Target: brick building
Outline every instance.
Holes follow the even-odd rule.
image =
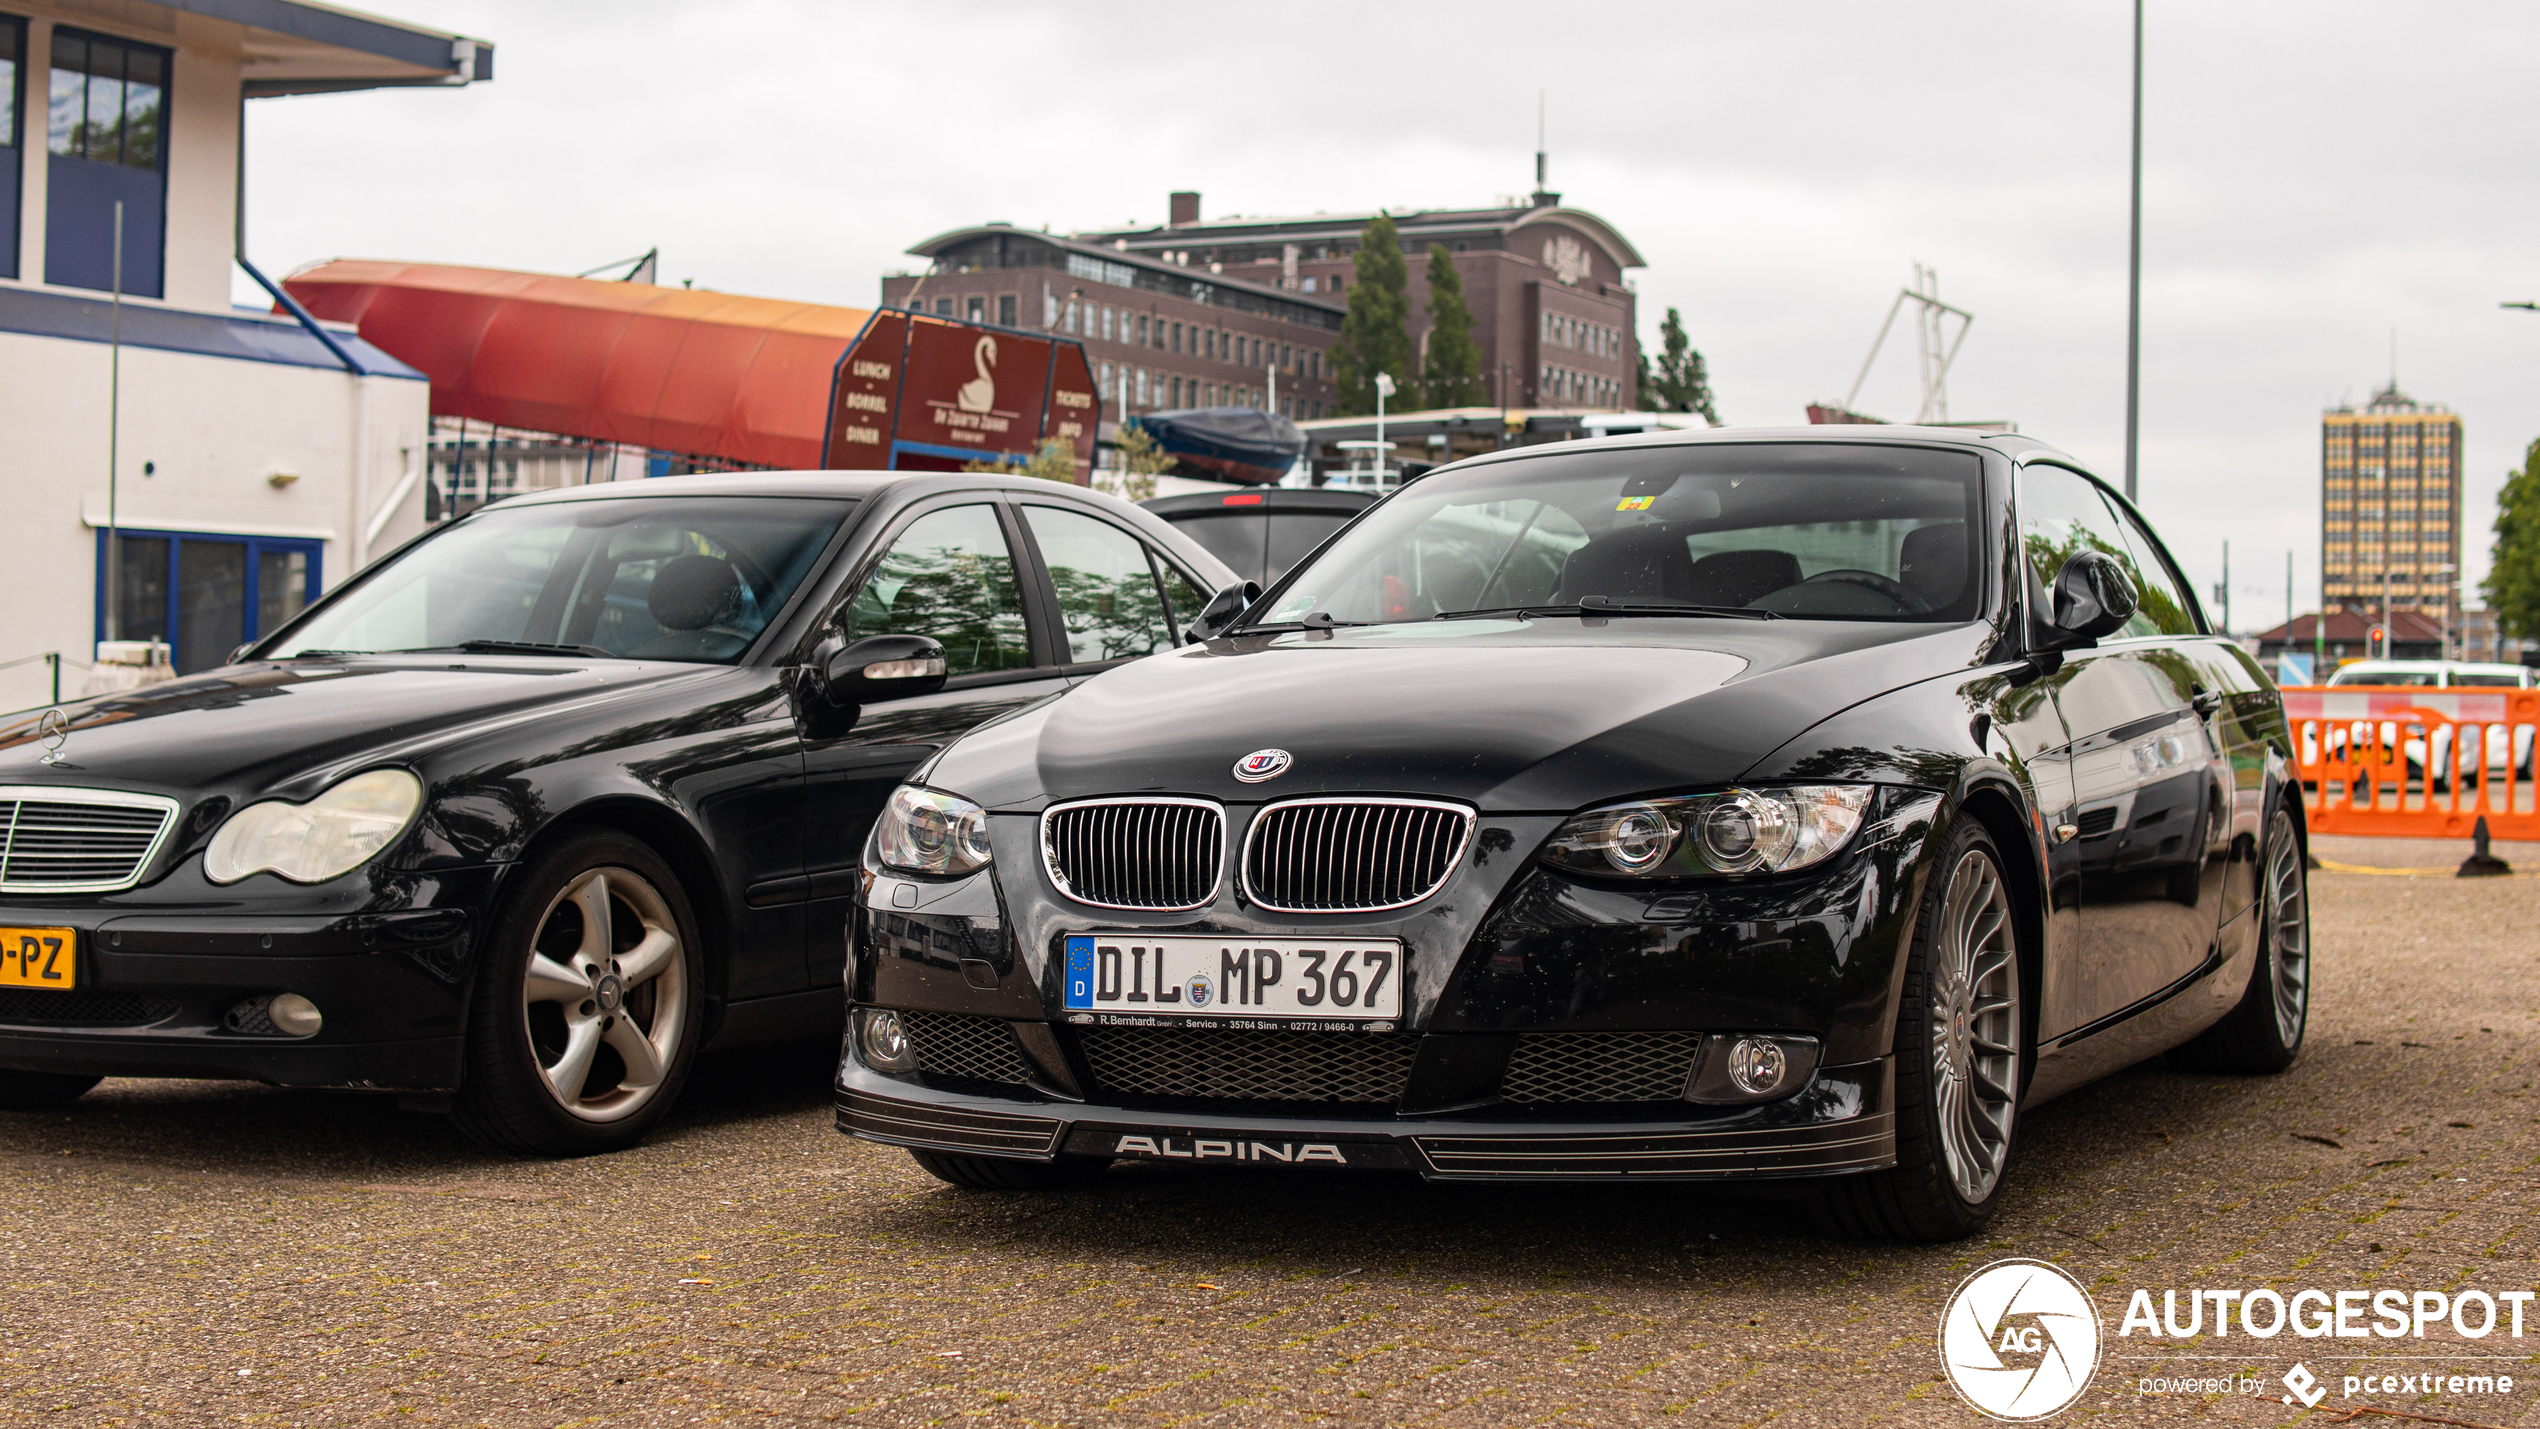
[[[1146,411],[1220,405],[1278,409],[1297,417],[1325,415],[1334,399],[1327,352],[1338,335],[1343,309],[1335,300],[1234,278],[1164,258],[997,223],[938,235],[909,250],[933,261],[926,274],[884,278],[881,299],[886,307],[911,308],[1005,326],[1053,331],[1083,341],[1105,400],[1104,421]]]
[[[1537,191],[1521,206],[1394,213],[1409,275],[1410,333],[1416,358],[1424,355],[1430,324],[1426,271],[1428,250],[1440,244],[1452,252],[1471,312],[1487,395],[1493,406],[1623,410],[1637,406],[1636,295],[1628,282],[1629,271],[1646,265],[1635,247],[1606,221],[1583,210],[1562,206],[1559,193]],[[1173,193],[1166,226],[1082,233],[1079,238],[1134,254],[1155,254],[1296,294],[1345,304],[1359,238],[1373,213],[1319,214],[1308,217],[1202,219],[1199,193]]]
[[[1196,192],[1170,195],[1170,221],[1162,226],[1060,235],[993,224],[938,234],[908,251],[932,261],[926,273],[884,278],[881,302],[1010,326],[1054,330],[1085,341],[1107,399],[1106,420],[1147,410],[1216,405],[1268,406],[1300,421],[1335,415],[1329,351],[1338,337],[1361,235],[1373,213],[1203,220]],[[1410,332],[1416,357],[1424,356],[1430,324],[1426,263],[1432,245],[1447,247],[1463,281],[1487,394],[1493,405],[1539,409],[1628,409],[1637,405],[1636,298],[1626,274],[1644,263],[1636,249],[1604,220],[1539,191],[1525,205],[1396,214],[1409,275]]]

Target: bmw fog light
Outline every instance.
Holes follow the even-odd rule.
[[[1787,1058],[1779,1044],[1759,1038],[1740,1038],[1732,1045],[1729,1056],[1730,1079],[1741,1090],[1753,1095],[1769,1095],[1781,1086],[1787,1071]]]
[[[917,1056],[898,1012],[885,1009],[861,1009],[858,1014],[858,1045],[864,1060],[873,1070],[889,1072],[907,1072],[917,1069]]]
[[[1708,1035],[1684,1093],[1689,1101],[1712,1105],[1754,1103],[1793,1095],[1808,1084],[1820,1061],[1821,1045],[1815,1037],[1768,1034],[1731,1034]]]

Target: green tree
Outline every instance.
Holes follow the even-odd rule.
[[[1371,414],[1376,408],[1375,374],[1390,373],[1399,385],[1410,386],[1416,382],[1408,333],[1407,267],[1393,220],[1381,211],[1363,231],[1354,260],[1354,278],[1339,339],[1331,349],[1337,392],[1336,416]]]
[[[1488,400],[1480,372],[1480,352],[1472,337],[1473,319],[1465,299],[1459,273],[1446,246],[1431,245],[1427,267],[1431,324],[1421,388],[1424,404],[1432,408],[1479,406]]]
[[[1005,460],[968,462],[961,468],[964,472],[1009,474],[1073,484],[1075,468],[1075,445],[1066,438],[1052,437],[1043,440],[1032,455],[1019,461]]]
[[[1670,306],[1661,328],[1661,352],[1653,370],[1645,350],[1641,357],[1640,380],[1643,406],[1650,410],[1700,413],[1711,426],[1721,425],[1708,381],[1707,365],[1701,354],[1691,347],[1679,310]]]
[[[2528,447],[2523,469],[2509,473],[2499,494],[2491,568],[2481,591],[2505,632],[2516,637],[2540,636],[2540,440]]]

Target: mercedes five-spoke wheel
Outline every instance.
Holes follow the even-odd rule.
[[[546,1155],[582,1154],[631,1144],[665,1110],[686,1075],[699,1025],[699,957],[693,919],[676,877],[650,849],[617,833],[592,829],[572,836],[522,869],[487,940],[471,1020],[468,1077],[454,1112],[470,1134],[508,1149]]]
[[[643,876],[626,867],[603,866],[582,874],[553,898],[535,937],[523,983],[523,1016],[542,1078],[557,1103],[580,1117],[597,1122],[619,1121],[637,1112],[659,1093],[684,1025],[689,988],[680,932],[660,892]]]
[[[2306,1031],[2312,968],[2306,861],[2288,795],[2271,816],[2259,854],[2260,900],[2256,923],[2258,945],[2245,990],[2232,1011],[2198,1038],[2171,1053],[2172,1063],[2193,1070],[2232,1073],[2274,1073],[2288,1068],[2298,1056]]]
[[[2021,1083],[2024,1020],[2019,926],[1999,855],[1974,818],[1962,818],[1941,846],[1915,925],[1895,1034],[1895,1163],[1890,1169],[1840,1178],[1827,1185],[1815,1204],[1819,1220],[1831,1230],[1868,1238],[1935,1241],[1961,1238],[1981,1228],[1998,1203],[2014,1147]]]

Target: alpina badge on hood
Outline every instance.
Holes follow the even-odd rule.
[[[1286,771],[1294,761],[1291,754],[1284,749],[1267,748],[1249,754],[1235,764],[1233,772],[1238,780],[1248,783],[1264,782]]]

